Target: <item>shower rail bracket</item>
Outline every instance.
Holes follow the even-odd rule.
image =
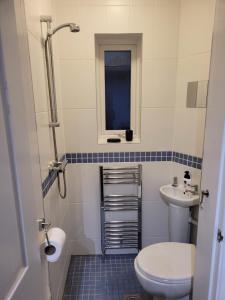
[[[50,128],[60,127],[60,123],[58,122],[50,122],[49,125]]]
[[[40,22],[52,22],[52,17],[48,15],[44,15],[40,17]]]
[[[39,231],[47,231],[51,225],[51,222],[46,222],[46,220],[43,216],[43,218],[40,218],[37,220],[39,228]]]

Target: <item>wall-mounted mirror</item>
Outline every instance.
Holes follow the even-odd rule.
[[[187,87],[187,92],[186,107],[189,108],[206,108],[207,104],[208,84],[208,80],[201,80],[203,81],[198,81],[188,82]]]

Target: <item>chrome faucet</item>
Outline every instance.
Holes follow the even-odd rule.
[[[198,195],[198,189],[199,191],[198,186],[197,184],[193,185],[188,185],[185,189],[185,193],[190,193],[194,195]]]

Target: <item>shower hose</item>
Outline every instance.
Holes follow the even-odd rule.
[[[61,173],[62,173],[63,181],[63,190],[62,192],[61,185],[60,174],[59,172],[58,175],[58,186],[59,194],[62,199],[65,199],[66,197],[67,191],[66,180],[66,176],[65,171],[64,169]]]

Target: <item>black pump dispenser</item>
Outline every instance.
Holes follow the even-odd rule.
[[[189,172],[188,170],[184,172],[184,183],[185,187],[186,185],[190,185],[191,181],[191,177],[190,170]]]
[[[184,174],[184,178],[187,179],[191,179],[190,172],[189,171],[185,171]]]

